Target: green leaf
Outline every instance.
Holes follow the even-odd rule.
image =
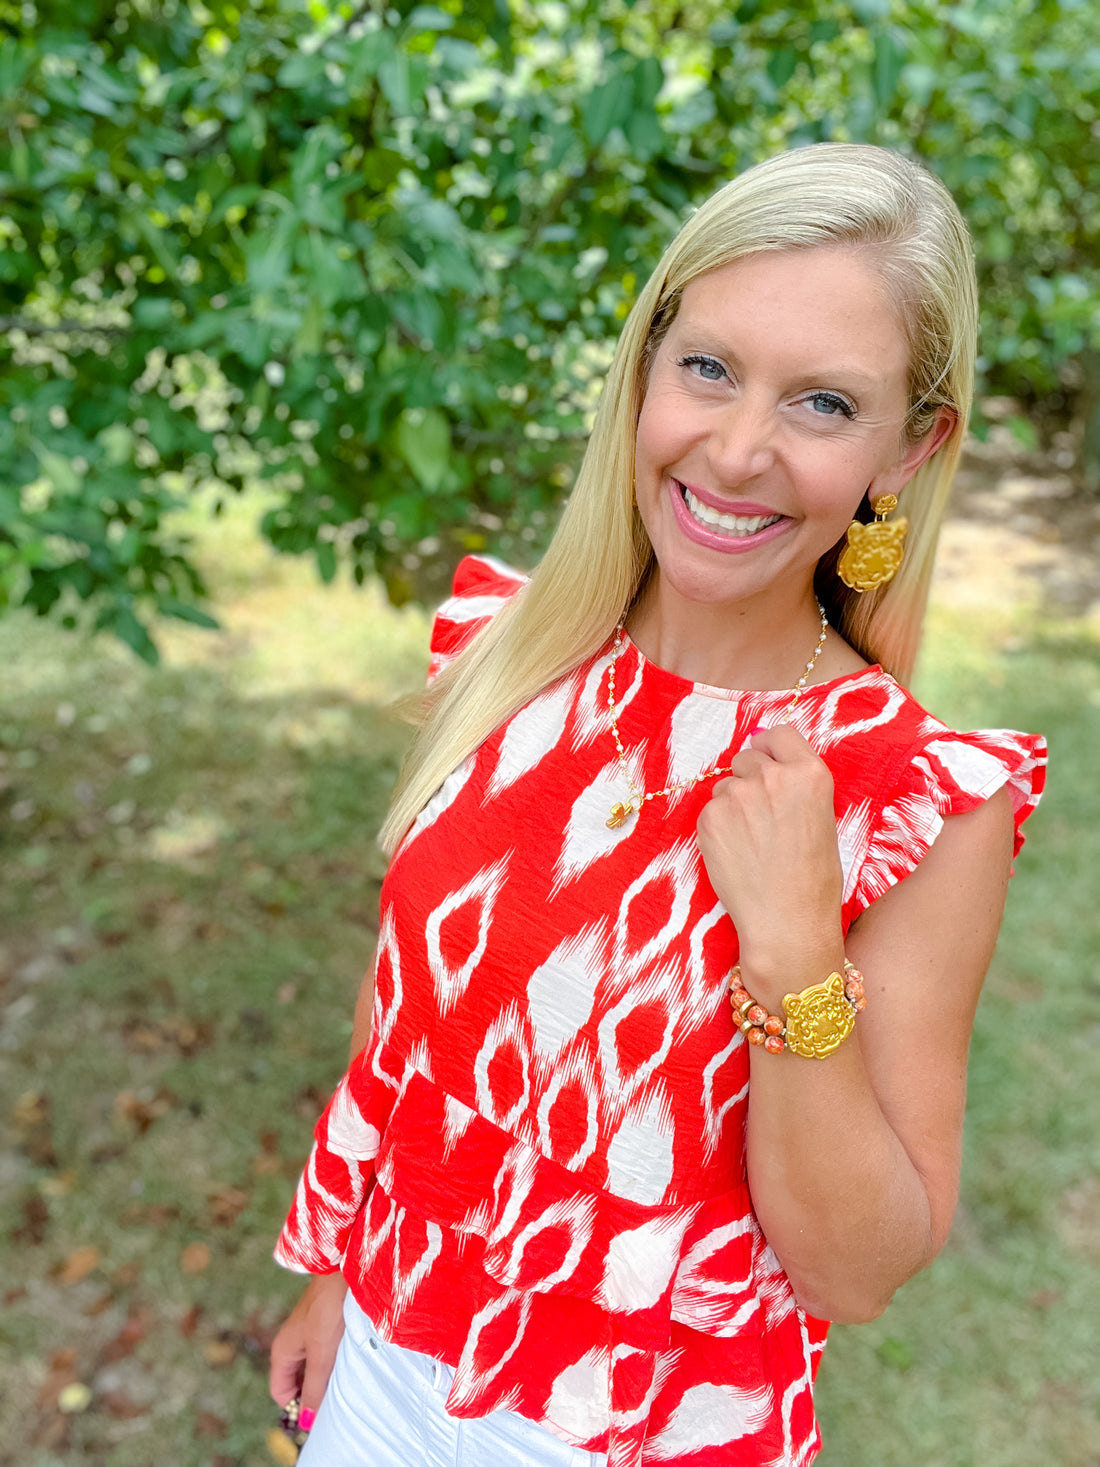
[[[405,23],[408,32],[431,31],[435,32],[450,30],[455,24],[455,17],[437,7],[428,5],[419,5],[412,10]]]
[[[98,433],[98,441],[103,448],[106,462],[109,466],[116,467],[129,462],[133,452],[134,435],[131,429],[122,423],[113,423]]]
[[[447,474],[451,450],[450,425],[445,415],[437,409],[422,410],[406,410],[398,421],[395,437],[398,450],[423,488],[430,493],[440,488]]]
[[[168,596],[157,597],[157,608],[161,615],[188,623],[209,630],[219,630],[222,624],[213,616],[193,605]]]
[[[99,625],[110,630],[133,650],[141,660],[152,666],[159,664],[159,652],[147,629],[128,606],[118,606],[106,617],[100,619]]]
[[[633,103],[636,109],[652,109],[664,84],[665,78],[664,70],[658,57],[650,56],[642,59],[633,70]]]
[[[330,540],[317,541],[314,552],[319,574],[325,584],[331,583],[336,576],[337,566],[336,550],[334,544]]]
[[[771,51],[765,68],[767,75],[777,90],[782,89],[794,74],[798,60],[798,52],[790,46]]]
[[[320,52],[312,53],[299,53],[288,58],[279,69],[276,78],[280,86],[293,89],[325,82],[325,58]]]
[[[422,99],[427,82],[427,67],[424,57],[411,56],[404,52],[399,52],[380,65],[378,69],[378,81],[387,100],[397,116],[407,116]]]
[[[873,58],[873,89],[880,111],[887,113],[895,99],[899,79],[905,60],[905,55],[893,32],[884,30],[875,34]]]
[[[1038,446],[1038,432],[1031,420],[1018,414],[1014,414],[1008,418],[1006,425],[1016,440],[1026,451],[1033,452]]]
[[[582,126],[589,143],[594,147],[600,146],[614,127],[624,124],[629,116],[634,93],[632,76],[624,70],[613,70],[602,83],[592,89],[582,110]]]
[[[646,161],[662,150],[665,141],[663,132],[656,114],[651,110],[646,111],[634,110],[626,123],[625,131],[626,137],[635,155],[642,161]]]
[[[255,231],[249,239],[244,252],[249,284],[254,291],[261,294],[273,293],[286,282],[291,266],[291,239],[297,227],[297,220],[285,215],[271,229],[258,222]]]
[[[135,302],[132,311],[134,321],[142,327],[155,330],[168,325],[174,318],[173,299],[162,296],[142,296]]]
[[[59,494],[67,495],[76,493],[82,483],[82,476],[76,471],[68,458],[40,444],[35,444],[35,451],[41,471]]]

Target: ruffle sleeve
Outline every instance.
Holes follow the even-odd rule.
[[[396,1094],[397,1082],[380,1068],[378,1041],[373,1039],[352,1064],[317,1123],[311,1152],[298,1184],[296,1195],[275,1247],[274,1256],[278,1265],[298,1273],[325,1274],[339,1270],[356,1219],[373,1185],[375,1163]]]
[[[492,557],[469,555],[460,562],[453,578],[452,595],[440,606],[434,621],[430,642],[429,684],[454,657],[464,650],[495,614],[525,583],[526,578],[519,572]]]
[[[1041,736],[1000,729],[961,733],[941,727],[917,746],[883,803],[877,819],[867,806],[854,807],[840,833],[842,851],[851,856],[853,845],[864,845],[862,860],[844,862],[849,875],[845,895],[845,917],[849,921],[914,870],[934,843],[946,817],[975,809],[1004,787],[1011,798],[1014,824],[1014,856],[1024,844],[1023,825],[1037,805],[1044,787],[1047,757],[1047,744]]]

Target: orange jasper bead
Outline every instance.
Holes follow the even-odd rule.
[[[760,1004],[754,1004],[747,1012],[746,1017],[751,1024],[755,1025],[763,1025],[769,1016],[766,1010]]]
[[[749,1044],[756,1046],[764,1045],[770,1042],[760,1028],[750,1028],[746,1034],[746,1038]]]
[[[771,1036],[782,1035],[785,1026],[784,1020],[775,1015],[769,1015],[766,1019],[763,1025],[764,1030],[767,1035]]]
[[[774,1054],[778,1054],[782,1052],[785,1046],[785,1041],[780,1037],[776,1035],[770,1035],[764,1038],[764,1044],[767,1052]]]

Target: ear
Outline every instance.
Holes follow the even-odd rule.
[[[900,496],[902,490],[916,473],[943,445],[954,429],[958,420],[958,414],[951,408],[942,405],[937,411],[931,429],[924,437],[907,446],[898,462],[888,470],[876,476],[868,492],[868,498],[872,500],[882,494],[891,493]]]

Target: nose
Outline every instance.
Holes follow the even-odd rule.
[[[708,439],[707,452],[711,468],[718,483],[735,485],[760,476],[770,468],[775,460],[775,422],[773,413],[766,403],[742,397],[716,412]]]

